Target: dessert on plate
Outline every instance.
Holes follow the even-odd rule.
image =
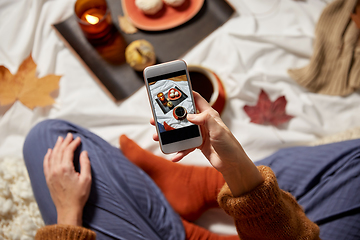
[[[173,7],[178,7],[184,3],[186,1],[184,0],[163,0],[165,4],[169,5]]]
[[[142,11],[146,14],[150,15],[154,15],[155,14],[162,9],[163,5],[163,4],[162,0],[135,0],[135,5]]]

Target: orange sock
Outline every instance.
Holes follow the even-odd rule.
[[[186,240],[239,240],[239,236],[238,235],[226,236],[221,236],[211,232],[206,229],[203,228],[192,223],[187,222],[187,221],[182,219],[186,235]]]
[[[194,221],[205,211],[210,208],[218,207],[217,196],[225,181],[222,175],[218,171],[211,167],[192,166],[175,163],[161,157],[155,155],[148,151],[143,149],[130,139],[123,135],[120,138],[120,144],[122,152],[129,160],[142,169],[152,178],[162,191],[172,207],[181,217],[189,221]]]

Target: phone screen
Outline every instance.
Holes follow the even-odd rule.
[[[147,79],[149,86],[150,96],[156,117],[155,120],[159,130],[161,141],[163,145],[172,143],[200,136],[200,134],[198,126],[188,121],[186,117],[189,112],[191,114],[195,113],[190,85],[185,70],[182,70],[153,77]]]

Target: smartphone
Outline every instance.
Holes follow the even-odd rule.
[[[158,136],[161,150],[167,154],[201,146],[203,140],[199,126],[188,121],[186,117],[189,112],[191,114],[196,113],[196,109],[192,92],[192,88],[186,63],[182,60],[177,60],[147,67],[143,71],[145,82]]]

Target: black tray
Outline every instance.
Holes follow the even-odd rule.
[[[157,57],[157,63],[178,59],[182,56],[199,42],[228,20],[235,10],[224,0],[205,0],[204,4],[200,11],[189,21],[175,28],[163,31],[146,31],[140,30],[136,33],[131,35],[121,32],[118,22],[118,16],[123,14],[123,12],[120,0],[106,0],[110,8],[113,22],[117,29],[122,34],[127,44],[138,39],[146,39],[154,46]],[[114,101],[121,100],[130,96],[144,84],[142,73],[134,71],[128,64],[113,65],[102,59],[92,45],[85,38],[76,20],[75,14],[64,21],[54,25],[61,38],[80,60],[104,90]]]
[[[156,100],[158,104],[164,113],[165,114],[172,110],[174,108],[188,97],[183,91],[176,86],[175,87],[176,89],[181,92],[181,97],[176,100],[171,100],[172,104],[173,102],[173,107],[171,108],[167,107],[169,106],[164,106],[158,98],[156,98]],[[166,96],[169,94],[167,93],[164,95]]]

